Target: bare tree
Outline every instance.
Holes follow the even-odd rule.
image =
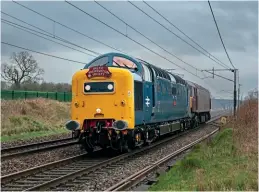
[[[1,77],[8,82],[13,84],[15,87],[20,88],[20,87],[22,83],[31,82],[37,82],[41,80],[42,80],[42,75],[44,74],[44,70],[43,69],[39,67],[37,62],[33,57],[32,55],[25,51],[24,51],[17,53],[13,53],[10,58],[10,60],[12,64],[3,63],[1,67]]]
[[[9,85],[8,84],[6,81],[1,81],[1,90],[6,90],[11,86]]]

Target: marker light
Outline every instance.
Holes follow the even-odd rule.
[[[108,87],[109,90],[112,90],[113,89],[113,85],[111,84],[109,84]]]
[[[90,85],[86,85],[85,88],[88,92],[91,88]]]

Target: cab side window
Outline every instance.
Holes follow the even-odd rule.
[[[144,80],[150,82],[152,82],[151,73],[151,72],[148,67],[144,64],[141,66],[143,66],[144,72]]]

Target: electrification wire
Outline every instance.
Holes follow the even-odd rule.
[[[19,27],[17,26],[21,26],[17,24],[4,19],[1,19],[3,23],[4,23],[11,26],[26,32],[32,34],[41,38],[55,43],[68,48],[79,52],[83,53],[92,57],[96,57],[96,55],[93,55],[82,51],[71,47],[58,42],[52,40],[37,34],[29,31],[30,30],[35,31],[31,29],[23,26]],[[41,32],[36,32],[39,33]],[[23,29],[24,28],[26,29]]]
[[[204,81],[206,85],[207,84],[209,86],[207,87],[213,88],[213,89],[216,94],[214,94],[214,98],[216,96],[221,99],[225,100],[225,98],[224,98],[218,94],[217,93],[217,89],[216,89],[214,85],[213,87],[213,85],[208,83],[209,82]],[[204,74],[203,71],[202,73]],[[221,101],[220,103],[222,104]],[[212,94],[211,93],[211,95],[212,95]]]
[[[30,24],[20,19],[18,19],[18,18],[11,15],[2,11],[1,12],[2,14],[7,15],[7,16],[19,21],[28,25],[32,27],[41,30],[39,31],[43,31],[47,33],[48,34],[53,35],[53,34],[49,32],[37,27],[37,26]]]
[[[76,63],[84,64],[85,66],[86,62],[77,61],[69,59],[62,57],[57,56],[45,53],[37,51],[22,47],[8,43],[1,41],[1,43],[6,45],[18,48],[32,52],[47,56],[59,59],[68,61]]]
[[[136,32],[154,44],[169,54],[181,61],[187,65],[195,69],[195,70],[199,70],[199,71],[201,70],[188,63],[184,61],[180,58],[178,57],[174,54],[168,51],[158,44],[146,36],[135,28],[130,25],[127,23],[122,19],[116,15],[111,11],[98,2],[97,1],[93,1],[108,12],[115,17],[125,24],[125,25],[129,27]]]
[[[210,59],[217,63],[223,67],[227,68],[226,67],[226,66],[223,65],[212,58],[205,54],[201,51],[192,45],[182,38],[176,34],[171,30],[167,27],[162,24],[147,13],[131,2],[129,0],[128,2],[144,14],[157,23],[171,33],[183,41],[190,46],[196,50]]]
[[[219,30],[215,17],[213,11],[209,0],[208,1],[208,2],[210,9],[211,12],[216,26],[220,39],[224,48],[226,54],[229,60],[229,61],[235,70],[235,67],[232,62],[225,47],[224,43]]]
[[[205,72],[215,75],[213,76],[217,76],[229,81],[234,82],[234,80],[227,78],[217,74],[211,72],[207,70],[204,70]]]
[[[20,6],[41,16],[57,24],[59,24],[59,25],[72,31],[79,34],[92,40],[108,47],[115,50],[125,54],[126,54],[130,55],[129,54],[121,50],[104,43],[85,34],[79,31],[67,26],[67,25],[61,23],[51,18],[36,11],[28,7],[17,2],[13,0],[11,1],[13,2]]]
[[[35,13],[36,14],[37,14],[55,23],[60,25],[61,26],[70,30],[81,35],[94,41],[99,43],[112,49],[118,51],[122,53],[126,53],[121,50],[107,44],[100,41],[85,34],[64,24],[60,23],[60,22],[53,19],[34,10],[28,7],[17,2],[12,0],[13,2],[22,7]]]
[[[171,22],[164,16],[158,11],[148,3],[146,1],[142,1],[155,12],[159,15],[170,24],[180,32],[184,35],[191,41],[199,47],[204,51],[214,58],[222,64],[228,68],[229,68],[229,67],[217,58],[210,53],[204,48],[196,42],[190,37],[175,25]]]
[[[45,18],[62,26],[75,32],[93,40],[100,43],[104,45],[120,52],[124,53],[124,52],[106,44],[93,38],[86,35],[59,22],[51,18],[36,11],[28,7],[17,2],[12,0],[15,3],[20,6],[37,14]],[[139,43],[133,39],[129,37],[128,37],[124,34],[112,27],[99,20],[99,21],[108,27],[112,29],[126,37],[136,43],[150,51],[155,54],[171,63],[186,71],[191,74],[199,78],[201,78],[196,74],[191,72],[182,67],[171,61],[161,55],[157,53],[145,46]],[[79,10],[85,13],[91,17],[97,20],[98,20],[98,19],[89,14],[85,12],[79,8]],[[66,1],[67,3],[76,7],[76,6]],[[78,10],[78,7],[77,8]]]
[[[138,42],[130,37],[126,35],[120,31],[104,22],[88,13],[75,5],[67,1],[64,1],[75,8],[79,10],[85,14],[101,23],[106,26],[112,29],[118,33],[124,36],[125,37],[126,37],[137,44],[153,53],[162,58],[175,65],[189,73],[199,78],[200,78],[200,77],[193,73],[187,70],[181,66],[175,63],[163,56],[156,52],[144,45]]]
[[[43,31],[44,33],[31,29],[24,26],[22,26],[18,24],[13,23],[9,21],[8,22],[19,26],[23,28],[26,28],[37,33],[40,33],[41,34],[52,38],[75,46],[88,51],[96,55],[98,55],[102,54],[95,51],[89,49],[78,45],[74,43],[64,39],[56,35],[54,35],[51,33],[36,26],[24,21],[19,19],[15,17],[10,15],[11,14],[7,14],[1,11],[1,13],[3,13],[7,15],[12,18],[17,20],[28,25],[38,29],[39,30]],[[46,33],[48,33],[46,35],[45,32]],[[48,34],[50,34],[48,35],[47,35]]]

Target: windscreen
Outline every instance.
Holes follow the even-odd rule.
[[[91,63],[89,64],[91,65],[86,66],[87,68],[97,66],[103,66],[108,64],[108,57],[106,56],[104,57],[102,57],[96,60]]]

